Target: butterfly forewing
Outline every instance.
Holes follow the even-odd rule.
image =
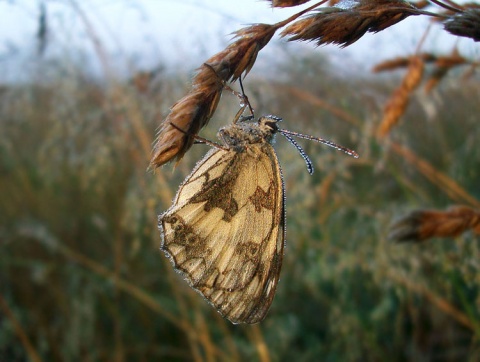
[[[170,258],[176,270],[182,273],[190,285],[199,292],[225,317],[235,323],[253,323],[261,321],[265,316],[273,300],[282,263],[284,239],[284,207],[283,182],[277,158],[272,146],[266,142],[249,145],[248,149],[241,152],[233,149],[212,149],[196,167],[180,187],[172,207],[159,217],[159,225],[162,236],[162,248]]]

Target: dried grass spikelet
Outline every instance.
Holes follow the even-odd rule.
[[[429,77],[425,84],[425,91],[428,93],[444,78],[450,69],[457,66],[471,63],[469,60],[460,55],[456,48],[449,56],[438,56],[431,53],[421,53],[416,56],[420,57],[425,64],[432,63],[435,67]],[[389,71],[402,68],[405,68],[411,64],[411,57],[398,57],[384,61],[375,65],[372,71],[377,72]]]
[[[277,30],[309,11],[323,4],[326,0],[321,1],[276,24],[256,24],[240,29],[234,33],[235,41],[222,51],[209,58],[198,70],[192,81],[192,86],[187,95],[175,103],[166,119],[162,121],[154,147],[153,156],[151,162],[151,167],[156,168],[174,159],[179,161],[192,145],[198,133],[209,121],[216,109],[225,83],[239,79],[243,74],[247,75],[255,63],[258,53],[271,39]]]
[[[254,64],[259,51],[269,42],[279,27],[278,24],[271,25],[267,24],[255,24],[241,29],[234,33],[237,40],[222,51],[209,58],[206,63],[210,65],[221,79],[226,82],[237,80],[243,73],[248,74]]]
[[[467,9],[448,18],[444,23],[444,29],[454,35],[458,36],[471,38],[475,41],[480,41],[480,9],[476,8],[470,8],[472,9]]]
[[[471,78],[475,75],[476,69],[480,64],[479,64],[475,62],[471,62],[469,66],[464,72],[461,77],[462,80],[467,80]]]
[[[448,72],[449,68],[441,67],[437,67],[439,68],[434,69],[427,80],[426,80],[424,88],[426,93],[430,93],[439,83],[446,75]]]
[[[467,206],[451,206],[446,211],[432,210],[417,210],[412,212],[398,220],[390,227],[388,238],[393,241],[400,242],[412,241],[413,242],[420,242],[435,237],[455,237],[470,229],[472,229],[475,234],[480,235],[480,212]]]
[[[311,0],[267,0],[272,3],[271,7],[291,7],[303,4]]]
[[[220,99],[221,89],[207,91],[203,90],[192,90],[188,94],[174,104],[169,115],[162,123],[154,147],[154,151],[151,163],[152,167],[159,167],[168,162],[174,159],[180,160],[192,145],[194,140],[200,129],[206,125],[213,114]]]
[[[258,24],[253,25],[239,30],[234,34],[238,39],[231,44],[227,48],[208,59],[198,70],[192,80],[192,87],[187,94],[173,105],[169,114],[162,122],[155,142],[151,165],[155,168],[175,159],[179,161],[193,144],[196,136],[199,132],[208,122],[216,110],[225,82],[237,80],[243,73],[248,74],[254,63],[258,53],[270,40],[278,28],[278,25]]]
[[[431,19],[432,21],[437,22],[443,23],[451,18],[456,14],[462,13],[467,9],[480,9],[480,4],[474,2],[464,3],[461,4],[457,2],[456,4],[452,0],[448,4],[444,3],[436,2],[436,5],[442,6],[443,10],[438,12],[437,11],[438,16]]]
[[[423,9],[431,5],[431,2],[427,0],[419,0],[421,1],[410,2],[418,9]]]
[[[342,0],[329,0],[328,2],[328,6],[332,7],[333,6],[334,6],[340,2]]]
[[[389,71],[401,68],[406,68],[410,63],[410,57],[395,57],[397,58],[390,59],[377,64],[372,68],[372,72],[376,73],[385,71]]]
[[[382,62],[375,65],[372,71],[376,73],[385,71],[389,71],[402,68],[407,68],[411,63],[411,56],[406,57],[398,57],[388,60]],[[422,54],[417,55],[421,57],[424,63],[429,63],[437,60],[437,56],[433,54],[429,53],[422,53]]]
[[[209,121],[216,109],[225,83],[239,79],[243,74],[247,75],[255,63],[258,53],[271,39],[277,30],[295,19],[325,2],[327,0],[323,0],[274,25],[265,24],[256,24],[240,29],[234,33],[236,40],[222,51],[209,58],[198,70],[192,81],[192,87],[188,94],[176,103],[175,103],[166,119],[162,121],[155,145],[151,162],[151,167],[156,168],[174,159],[179,161],[192,145],[198,133]]]
[[[413,56],[410,60],[410,64],[407,72],[400,86],[395,91],[385,106],[383,118],[377,130],[377,137],[380,138],[386,136],[404,113],[408,105],[411,93],[417,88],[421,81],[424,69],[424,62],[420,56]]]
[[[447,56],[437,57],[437,60],[435,62],[435,68],[429,78],[425,84],[425,90],[427,93],[437,86],[441,80],[445,77],[452,68],[469,63],[467,59],[460,55],[456,48],[451,55]]]
[[[468,61],[465,57],[461,56],[457,49],[453,49],[455,50],[451,53],[452,54],[447,56],[437,57],[435,64],[437,67],[446,68],[450,68],[468,63]]]
[[[282,31],[281,36],[288,37],[288,41],[302,40],[305,41],[316,41],[317,45],[333,43],[345,47],[355,42],[368,32],[378,32],[391,26],[411,15],[417,15],[422,13],[408,2],[401,0],[342,0],[332,7],[327,7],[317,10],[315,13],[295,22]]]
[[[147,94],[150,89],[157,72],[155,71],[140,71],[136,73],[135,73],[129,82],[133,85],[138,92],[142,94]]]

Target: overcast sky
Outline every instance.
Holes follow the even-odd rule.
[[[45,57],[60,55],[78,57],[80,53],[91,68],[99,67],[98,54],[93,45],[92,38],[97,36],[102,48],[106,51],[109,63],[115,71],[121,73],[129,70],[148,69],[160,63],[185,69],[194,68],[205,59],[224,48],[230,38],[230,33],[248,24],[257,22],[272,23],[283,19],[309,5],[285,9],[271,9],[267,1],[255,0],[96,0],[45,0],[48,24],[48,45]],[[36,51],[37,47],[36,38],[41,0],[0,0],[0,12],[3,16],[0,25],[0,82],[16,78],[19,64],[25,65],[37,61]],[[423,33],[428,20],[421,17],[412,17],[376,35],[368,35],[346,49],[340,50],[332,45],[315,49],[311,44],[288,44],[290,51],[326,51],[339,59],[371,65],[376,60],[400,54],[404,55],[415,51],[416,44]],[[430,34],[428,42],[436,48],[446,52],[451,50],[456,41],[455,37],[449,36],[437,25]],[[461,39],[460,44],[479,56],[471,40]]]

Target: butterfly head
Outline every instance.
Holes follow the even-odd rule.
[[[218,134],[219,137],[225,145],[239,151],[243,150],[247,145],[263,143],[270,143],[273,139],[274,136],[279,130],[277,122],[281,121],[281,118],[271,115],[259,117],[257,123],[249,122],[250,119],[241,119],[240,122],[221,128]]]
[[[277,124],[279,122],[283,120],[279,117],[272,115],[266,115],[268,116],[263,116],[259,118],[258,122],[258,126],[265,132],[271,133],[272,135],[278,132],[279,128]]]

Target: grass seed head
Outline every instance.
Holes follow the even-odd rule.
[[[419,242],[436,237],[455,237],[470,229],[476,233],[480,233],[480,212],[477,211],[467,206],[452,206],[445,211],[433,210],[417,210],[412,212],[398,220],[391,226],[388,238],[393,241],[400,242],[410,241]]]
[[[274,7],[291,7],[303,4],[311,0],[267,0],[272,3],[271,6]]]
[[[355,42],[368,32],[378,32],[391,26],[411,15],[419,15],[418,10],[409,3],[402,0],[383,0],[379,1],[369,0],[359,0],[355,1],[347,0],[342,0],[332,7],[326,7],[318,10],[314,13],[303,18],[295,22],[282,31],[281,36],[288,37],[289,41],[303,40],[304,41],[316,41],[317,45],[330,44],[337,44],[343,47],[350,45]]]
[[[480,9],[476,8],[472,8],[456,14],[452,16],[444,22],[444,29],[454,35],[459,36],[471,38],[475,41],[480,41]]]

